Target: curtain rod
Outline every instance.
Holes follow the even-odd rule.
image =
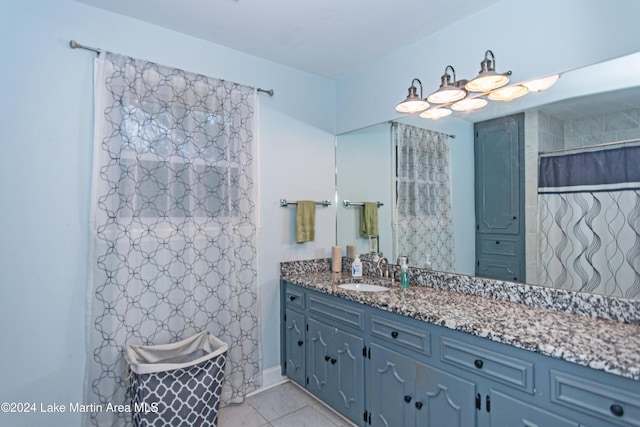
[[[432,132],[438,133],[449,137],[453,139],[457,138],[455,134],[449,134],[442,132],[435,131],[417,126],[408,124],[410,125],[408,126],[418,127],[422,129],[428,130]],[[392,120],[388,122],[393,126],[396,126],[400,123],[394,120]]]
[[[77,43],[75,40],[71,40],[69,44],[72,49],[82,49],[91,51],[97,53],[95,54],[99,54],[103,51],[102,50],[98,48],[91,47]],[[259,92],[267,93],[270,97],[274,95],[274,90],[272,89],[267,90],[260,88],[255,89]]]
[[[590,149],[610,146],[617,145],[622,145],[640,142],[640,137],[635,139],[624,140],[602,143],[581,147],[570,148],[564,149],[554,150],[539,152],[539,156],[544,156],[558,154],[566,153],[574,151],[589,151]]]

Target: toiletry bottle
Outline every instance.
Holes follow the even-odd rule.
[[[427,255],[426,258],[425,269],[429,269],[430,270],[432,269],[432,265],[430,257],[430,255]]]
[[[357,254],[356,256],[352,263],[352,277],[362,277],[362,263],[359,258]]]
[[[409,278],[408,267],[406,258],[402,258],[400,259],[401,265],[401,286],[403,289],[407,289],[409,285]]]

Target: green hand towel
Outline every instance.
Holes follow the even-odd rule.
[[[378,236],[378,207],[376,202],[364,202],[364,206],[362,208],[360,212],[360,231],[362,235],[369,236]]]
[[[297,201],[296,224],[296,237],[297,243],[302,243],[308,241],[313,241],[315,237],[315,201]]]

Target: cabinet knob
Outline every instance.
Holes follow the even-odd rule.
[[[296,296],[290,296],[290,301],[294,301],[296,298]]]
[[[423,403],[418,401],[419,402],[415,402],[415,407],[419,410],[423,407]]]
[[[480,359],[476,359],[474,362],[475,367],[479,369],[481,369],[483,366],[483,361]]]
[[[410,403],[412,399],[412,397],[408,395],[406,395],[405,394],[404,399],[406,403]]]
[[[610,407],[610,410],[612,414],[618,417],[620,417],[624,415],[624,411],[621,405],[616,404],[612,404]]]
[[[337,361],[334,357],[333,359],[332,357],[331,362],[332,365],[336,363]]]
[[[396,339],[398,337],[399,333],[396,331],[392,331],[391,334],[392,338]]]
[[[496,245],[499,245],[500,243],[500,241],[496,241]]]
[[[327,356],[324,357],[325,362],[326,361],[328,361],[332,358],[331,357],[327,355]]]
[[[301,346],[305,343],[303,341],[299,341],[297,342],[298,346]]]

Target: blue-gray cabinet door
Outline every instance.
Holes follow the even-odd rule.
[[[371,343],[371,357],[368,372],[368,390],[369,394],[367,407],[370,414],[370,424],[375,427],[406,427],[415,425],[415,412],[414,408],[416,384],[416,369],[414,360],[401,354],[376,344]]]
[[[286,309],[285,334],[285,370],[288,377],[300,385],[304,387],[306,375],[305,370],[305,316],[297,311]]]
[[[469,427],[476,426],[476,409],[475,405],[476,387],[474,383],[430,366],[420,363],[416,363],[416,392],[414,405],[416,409],[416,426],[425,427]]]
[[[330,403],[333,395],[330,380],[330,369],[332,359],[337,360],[330,354],[333,347],[333,336],[331,332],[331,327],[310,317],[308,323],[307,373],[308,377],[307,389],[313,394],[325,402]]]
[[[477,188],[476,199],[478,231],[485,233],[519,234],[520,230],[521,198],[522,185],[521,180],[524,165],[520,163],[523,158],[523,118],[520,114],[479,123],[475,125],[476,136],[474,145],[476,166],[476,184]]]
[[[363,355],[364,339],[360,336],[356,336],[338,327],[329,325],[310,317],[308,321],[308,341],[307,356],[308,390],[347,418],[355,422],[361,422],[364,412],[364,359]]]
[[[352,421],[357,422],[362,420],[365,407],[364,359],[363,354],[364,341],[362,337],[356,336],[337,328],[334,331],[334,337],[333,342],[335,346],[331,353],[332,358],[336,358],[336,363],[332,365],[331,375],[335,375],[335,380],[334,409]]]

